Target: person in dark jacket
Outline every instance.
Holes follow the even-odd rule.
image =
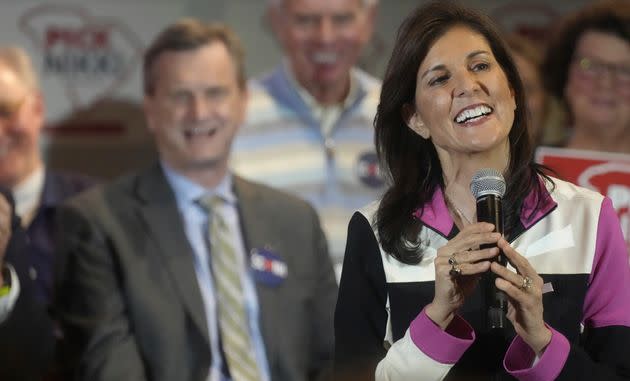
[[[16,338],[32,336],[36,331],[40,336],[39,348],[27,348],[22,345],[18,348],[2,348],[9,351],[7,356],[0,356],[0,367],[4,370],[16,368],[21,360],[32,362],[31,368],[35,369],[51,362],[54,330],[49,317],[37,314],[47,324],[38,324],[37,330],[20,317],[36,311],[46,311],[52,303],[53,276],[55,264],[54,241],[56,230],[55,216],[57,208],[64,200],[92,185],[94,180],[83,175],[53,170],[45,165],[40,150],[40,137],[44,122],[45,107],[34,68],[30,59],[23,49],[15,46],[0,46],[0,186],[10,193],[14,201],[14,212],[20,224],[19,234],[28,242],[28,250],[10,251],[7,256],[8,263],[13,263],[14,273],[7,272],[4,280],[10,283],[13,297],[9,298],[9,294],[0,297],[6,307],[4,312],[9,318],[5,323],[0,341],[4,341],[6,334]],[[19,357],[20,353],[40,349],[39,356],[47,352],[48,358],[27,356]],[[25,380],[29,375],[21,375],[9,379]],[[48,325],[49,330],[44,334],[39,328]],[[14,307],[19,311],[11,311]]]
[[[27,237],[20,224],[19,218],[15,215],[13,200],[9,192],[0,188],[0,270],[0,342],[0,380],[41,380],[49,365],[54,347],[53,323],[44,305],[38,302],[35,296],[36,283],[28,276],[28,254],[31,250]]]

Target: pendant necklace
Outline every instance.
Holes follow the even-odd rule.
[[[445,199],[447,206],[452,211],[457,215],[463,224],[464,222],[466,226],[467,225],[472,224],[472,223],[460,209],[456,206],[445,192],[444,193]]]

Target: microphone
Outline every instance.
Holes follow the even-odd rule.
[[[476,200],[477,221],[492,223],[495,227],[495,232],[503,233],[503,222],[502,201],[506,188],[505,180],[500,172],[491,168],[485,168],[477,171],[471,180],[470,189]],[[487,326],[491,329],[501,329],[506,326],[507,302],[507,295],[496,287],[495,282],[497,275],[489,270],[483,277],[484,296],[487,309]],[[507,266],[507,260],[504,254],[500,250],[499,254],[492,260],[497,262],[503,266]],[[496,247],[494,244],[485,244],[480,246],[481,249]]]

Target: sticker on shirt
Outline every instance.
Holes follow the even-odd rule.
[[[376,153],[372,151],[368,151],[359,155],[356,168],[358,177],[363,184],[373,188],[378,188],[384,185],[384,181],[382,177]]]
[[[268,286],[278,286],[283,283],[288,273],[287,265],[278,255],[267,249],[256,248],[251,251],[250,261],[254,279],[255,281]]]

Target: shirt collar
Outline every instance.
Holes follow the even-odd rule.
[[[16,214],[23,218],[34,210],[39,206],[44,186],[44,179],[45,179],[43,166],[40,166],[23,181],[12,189],[13,196],[15,201],[15,208]]]
[[[420,220],[424,225],[429,227],[446,237],[448,237],[454,226],[454,222],[448,210],[441,186],[437,186],[430,201],[420,207],[413,213],[414,217]]]
[[[540,194],[538,192],[532,191],[528,194],[524,200],[520,216],[522,225],[526,229],[528,229],[545,216],[557,206],[557,204],[552,197],[547,186],[547,181],[543,178],[539,177],[538,185],[541,191]],[[542,198],[539,199],[539,194]]]
[[[160,163],[164,172],[167,181],[175,193],[175,197],[179,205],[185,205],[196,204],[201,197],[209,195],[217,195],[231,205],[236,205],[237,200],[233,190],[233,177],[229,172],[215,188],[208,189],[186,177],[172,168],[162,161]]]

